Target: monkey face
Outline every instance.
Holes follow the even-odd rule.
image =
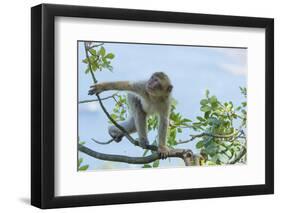
[[[147,86],[149,90],[157,90],[162,89],[162,87],[160,79],[154,75],[152,75],[152,76],[148,81]]]
[[[170,81],[167,75],[161,72],[156,72],[158,73],[154,73],[148,81],[146,87],[147,90],[149,94],[156,96],[165,96],[169,94],[171,92],[172,86],[170,83]]]

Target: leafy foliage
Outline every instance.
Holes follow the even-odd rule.
[[[200,110],[202,114],[197,116],[194,121],[185,117],[175,110],[177,103],[174,99],[172,102],[170,114],[167,141],[167,145],[172,148],[175,148],[178,144],[178,139],[179,134],[184,134],[184,130],[186,129],[195,133],[200,132],[196,135],[192,135],[192,137],[201,136],[195,141],[196,147],[204,158],[201,160],[201,164],[206,165],[215,165],[228,164],[238,156],[246,147],[246,138],[244,131],[246,127],[247,114],[246,111],[247,102],[243,101],[239,106],[235,107],[231,101],[225,102],[220,102],[215,95],[210,96],[210,92],[207,90],[204,97],[200,102]],[[125,96],[118,95],[118,100],[113,110],[114,118],[117,121],[124,120],[127,116],[127,111],[128,107]],[[158,119],[156,115],[151,115],[147,121],[148,131],[157,130],[158,124]],[[158,167],[159,163],[146,164],[143,168],[151,168]],[[240,88],[243,95],[246,99],[246,88]],[[151,152],[146,150],[143,155],[144,156]],[[246,161],[245,156],[239,161],[242,162]],[[155,138],[152,144],[157,144],[157,139]],[[121,103],[124,108],[120,111]],[[241,125],[237,127],[233,124],[238,124]]]
[[[86,58],[82,61],[87,64],[89,64],[90,62],[91,67],[94,72],[99,71],[97,70],[101,71],[104,69],[111,71],[113,70],[113,68],[111,64],[111,60],[114,59],[115,55],[112,53],[107,53],[104,47],[100,44],[99,48],[95,46],[99,46],[97,45],[95,45],[91,47],[89,47],[89,51],[91,55],[90,54],[89,58],[90,59]],[[86,74],[90,72],[90,68],[88,66],[85,71]],[[96,49],[94,48],[96,47]]]
[[[113,119],[118,122],[121,121],[125,121],[128,116],[128,105],[125,94],[124,95],[117,94],[113,96],[114,102],[115,100],[115,105],[113,109],[113,112],[110,114]]]
[[[241,105],[235,108],[231,101],[225,102],[220,102],[216,96],[210,96],[208,89],[206,92],[205,98],[200,101],[201,108],[200,109],[203,114],[202,116],[198,116],[192,126],[193,130],[198,131],[203,131],[205,134],[201,139],[196,142],[196,148],[200,150],[206,158],[206,163],[211,165],[216,164],[224,164],[228,163],[232,160],[237,157],[240,151],[245,148],[245,135],[244,130],[246,127],[246,102],[242,102]],[[246,97],[246,88],[240,88],[242,94]],[[234,125],[235,123],[239,124],[238,128]],[[243,141],[241,139],[243,135]]]

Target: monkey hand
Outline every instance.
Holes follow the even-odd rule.
[[[149,142],[147,138],[139,138],[135,140],[138,141],[139,145],[143,148],[146,148],[149,144]]]
[[[166,159],[169,155],[170,149],[165,145],[159,145],[158,149],[158,153],[159,153],[161,159]]]
[[[98,94],[103,91],[102,90],[102,89],[100,84],[96,84],[90,87],[91,88],[88,92],[88,95],[93,95]]]

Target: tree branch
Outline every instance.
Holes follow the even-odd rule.
[[[99,44],[90,46],[89,45],[89,49],[90,49],[104,45],[104,43]]]
[[[88,99],[90,100],[85,100],[77,102],[80,104],[92,102],[98,101],[98,99]],[[103,98],[99,98],[102,100],[106,100],[111,98],[115,98],[113,97],[117,95],[117,93],[115,93],[111,95]]]
[[[244,134],[242,129],[238,131],[231,134],[225,135],[214,134],[208,133],[203,132],[203,133],[196,135],[191,135],[191,138],[187,140],[183,141],[176,142],[178,143],[176,144],[181,144],[188,143],[194,140],[194,139],[206,136],[209,136],[215,138],[219,138],[223,139],[224,138],[226,139],[231,138],[238,134],[239,134],[237,137],[236,138],[236,139],[241,137],[242,138],[246,138],[242,136]],[[239,133],[242,133],[240,134]]]
[[[85,146],[78,144],[78,150],[90,156],[101,160],[105,160],[110,161],[127,163],[132,164],[145,164],[153,162],[162,158],[160,156],[158,153],[154,153],[150,155],[143,157],[131,157],[122,155],[106,154],[94,151],[95,150],[90,149]],[[193,156],[193,154],[191,150],[179,149],[172,149],[168,157],[180,158],[184,160],[186,166],[190,166],[191,164],[191,160]]]
[[[243,149],[234,160],[230,161],[229,164],[234,164],[240,161],[242,158],[247,152],[247,151],[246,147],[243,147]]]

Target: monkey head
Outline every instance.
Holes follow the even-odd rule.
[[[147,92],[151,95],[154,96],[166,96],[170,94],[172,90],[173,87],[169,78],[164,72],[155,72],[150,78],[147,82],[146,87]]]

